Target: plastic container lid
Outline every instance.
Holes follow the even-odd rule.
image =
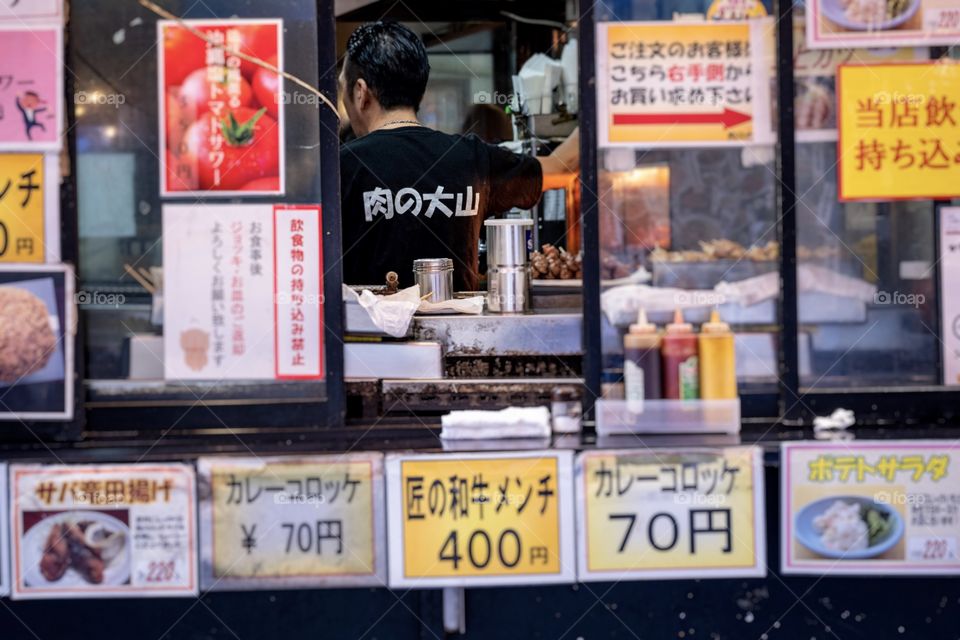
[[[630,325],[629,330],[630,334],[654,334],[657,332],[657,328],[655,324],[648,322],[647,316],[644,307],[639,310],[636,323]]]
[[[721,320],[717,309],[712,309],[709,321],[701,325],[701,331],[705,333],[729,333],[730,329],[729,324]]]
[[[693,328],[692,324],[685,322],[683,316],[681,309],[677,308],[675,311],[673,321],[666,326],[667,333],[693,333]]]

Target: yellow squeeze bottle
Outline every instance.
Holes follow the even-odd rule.
[[[731,331],[729,325],[720,319],[718,311],[714,309],[711,313],[710,320],[702,325],[699,336],[700,384],[701,398],[705,400],[715,399],[734,399],[738,397],[737,388],[734,334]]]

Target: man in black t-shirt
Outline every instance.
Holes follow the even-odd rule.
[[[577,169],[579,140],[576,132],[548,157],[526,157],[486,143],[475,136],[448,135],[422,126],[416,116],[430,72],[425,49],[419,37],[401,24],[377,22],[360,26],[348,39],[347,53],[340,79],[340,92],[356,138],[342,146],[340,154],[344,281],[349,284],[382,284],[387,271],[397,271],[402,286],[413,285],[412,264],[416,258],[452,258],[454,262],[454,285],[456,290],[476,290],[478,286],[478,243],[483,219],[516,207],[526,209],[535,206],[543,190]]]

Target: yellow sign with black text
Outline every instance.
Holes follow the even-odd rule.
[[[440,586],[574,581],[572,455],[569,451],[547,453],[475,454],[387,457],[390,586]]]
[[[707,450],[694,449],[617,451],[592,451],[579,455],[577,462],[579,580],[584,581],[661,578],[765,576],[762,457],[759,449],[750,446]]]
[[[842,65],[837,69],[838,141],[838,188],[840,201],[878,201],[900,199],[940,199],[960,196],[960,111],[957,89],[960,85],[960,64],[953,62],[916,63],[900,62],[868,65]]]
[[[27,154],[5,153],[0,155],[0,262],[29,263],[43,263],[45,258],[44,209],[44,159],[42,154]]]

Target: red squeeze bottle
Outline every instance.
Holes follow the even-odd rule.
[[[691,400],[699,398],[698,341],[691,324],[685,322],[681,310],[676,308],[673,322],[667,325],[662,341],[661,353],[662,357],[663,395],[664,399],[674,399]]]

